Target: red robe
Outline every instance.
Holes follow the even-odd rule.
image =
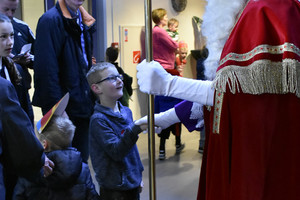
[[[296,0],[250,0],[238,20],[223,50],[215,81],[216,85],[215,103],[210,112],[209,119],[205,122],[207,134],[199,187],[198,199],[204,200],[291,200],[300,199],[300,82],[300,2]]]

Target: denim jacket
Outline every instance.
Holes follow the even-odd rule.
[[[138,135],[141,131],[139,126],[134,125],[132,117],[132,113],[130,109],[118,103],[120,112],[115,112],[110,108],[108,108],[96,103],[93,114],[90,121],[90,153],[93,167],[96,174],[96,179],[101,187],[108,189],[127,190],[135,188],[139,186],[142,180],[142,171],[144,170],[140,158],[136,143],[138,139]]]

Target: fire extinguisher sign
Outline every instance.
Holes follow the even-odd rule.
[[[133,63],[136,64],[140,63],[141,52],[139,51],[133,51]]]
[[[125,38],[125,42],[128,42],[128,29],[126,29],[124,30]]]

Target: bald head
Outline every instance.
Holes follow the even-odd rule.
[[[15,13],[17,8],[18,8],[19,2],[19,0],[0,0],[0,12],[6,15],[7,16],[11,19],[12,19]]]

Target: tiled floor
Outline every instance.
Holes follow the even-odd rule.
[[[194,132],[190,133],[183,127],[182,140],[186,145],[181,154],[177,155],[175,152],[175,138],[172,134],[169,140],[167,140],[166,145],[166,160],[158,160],[158,153],[159,137],[155,137],[156,149],[156,181],[156,200],[195,200],[197,196],[198,183],[199,179],[200,169],[202,158],[202,154],[198,153],[198,148],[200,135],[199,132]],[[140,154],[145,170],[143,174],[144,188],[141,194],[141,200],[149,200],[149,181],[148,152],[148,138],[147,134],[141,134],[137,144],[139,149]]]

